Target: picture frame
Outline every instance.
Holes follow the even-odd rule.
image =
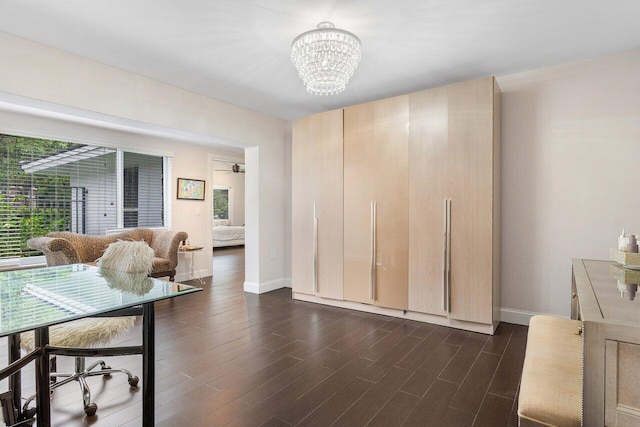
[[[194,200],[203,201],[205,198],[205,181],[201,180],[184,178],[177,178],[177,199],[184,200]]]

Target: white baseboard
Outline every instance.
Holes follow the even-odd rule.
[[[410,311],[386,308],[367,304],[340,300],[335,300],[301,293],[293,292],[293,299],[308,302],[316,303],[353,310],[360,311],[406,319],[415,320],[428,323],[492,335],[496,326],[492,324],[483,324],[452,319],[446,317]]]
[[[283,278],[260,283],[244,281],[244,291],[249,293],[260,294],[283,288],[287,287],[291,287],[291,279]]]
[[[283,288],[292,288],[292,278],[282,278],[260,283],[244,281],[244,291],[249,293],[260,294]],[[542,313],[520,310],[501,307],[499,310],[500,320],[502,322],[528,326],[531,318],[536,315],[550,315],[546,313]],[[190,273],[181,273],[176,275],[176,281],[181,282],[191,280]],[[195,278],[206,276],[208,272],[204,270],[195,271]],[[296,298],[313,302],[321,302],[314,299],[309,299],[305,297]],[[362,312],[362,308],[346,306],[344,308],[356,309]],[[432,323],[440,324],[435,322],[430,319]],[[390,313],[380,313],[388,315]],[[455,327],[454,325],[444,325]],[[424,319],[415,319],[419,321]]]
[[[500,321],[502,322],[528,326],[531,318],[536,315],[548,315],[550,314],[519,310],[506,308],[500,308]]]

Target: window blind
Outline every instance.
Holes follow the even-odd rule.
[[[52,231],[70,231],[89,234],[100,234],[105,228],[115,226],[115,150],[73,143],[0,134],[0,226],[2,230],[0,237],[0,258],[23,256],[32,254],[25,242],[32,236],[40,236]]]
[[[68,231],[91,235],[105,235],[108,230],[118,228],[119,207],[121,203],[122,223],[126,228],[164,226],[164,206],[163,157],[126,152],[122,152],[123,165],[118,171],[118,153],[116,149],[75,143],[0,134],[0,259],[41,254],[28,249],[26,243],[29,238],[44,235],[52,231]],[[122,179],[123,200],[118,200],[117,182]]]
[[[125,228],[163,226],[164,208],[163,157],[125,152],[124,157],[123,190],[124,198],[123,203],[124,219],[123,223]]]

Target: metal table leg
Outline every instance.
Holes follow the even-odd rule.
[[[12,393],[13,404],[17,410],[18,419],[22,419],[21,414],[21,371],[19,370],[9,377],[9,387]],[[8,337],[9,364],[10,364],[20,359],[20,334],[13,334]]]
[[[154,313],[154,302],[143,304],[143,398],[143,427],[154,427],[155,403],[155,336]]]
[[[50,427],[51,423],[50,398],[50,388],[49,379],[50,375],[49,368],[49,354],[46,348],[49,342],[49,332],[48,327],[43,327],[35,329],[35,344],[36,348],[41,348],[42,352],[39,357],[35,360],[36,370],[36,414],[38,427]]]

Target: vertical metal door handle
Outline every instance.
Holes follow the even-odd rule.
[[[448,213],[448,200],[446,197],[444,200],[443,236],[444,236],[443,249],[443,310],[448,312],[448,273],[447,275],[448,267]]]
[[[446,283],[447,287],[446,291],[447,295],[447,311],[451,313],[451,199],[447,199],[447,241],[446,245],[447,249],[446,272]]]
[[[318,292],[318,221],[316,213],[316,206],[315,202],[313,206],[314,226],[314,230],[313,253],[313,292]]]
[[[376,296],[376,244],[377,222],[377,202],[372,200],[371,205],[371,249],[370,280],[370,290],[369,299],[375,302]]]

